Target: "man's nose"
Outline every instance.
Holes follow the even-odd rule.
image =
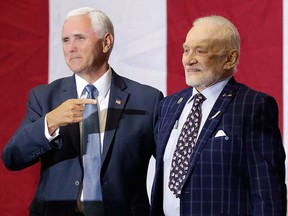
[[[190,51],[185,55],[183,57],[183,63],[188,64],[192,64],[197,63],[196,53],[195,52],[191,50],[192,51]]]
[[[77,51],[77,46],[75,40],[71,40],[69,43],[68,48],[69,52],[73,52]]]

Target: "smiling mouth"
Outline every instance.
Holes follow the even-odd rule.
[[[202,70],[195,68],[186,68],[186,71],[189,72],[200,72]]]

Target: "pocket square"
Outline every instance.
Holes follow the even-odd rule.
[[[216,137],[226,136],[226,134],[223,130],[219,130],[219,132],[218,130],[215,136]]]

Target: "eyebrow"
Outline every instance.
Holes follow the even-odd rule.
[[[72,33],[67,36],[64,37],[71,37],[69,36],[75,37],[88,35],[88,32],[83,32],[85,33],[78,32],[80,33]]]
[[[83,33],[73,33],[67,36],[62,37],[62,40],[66,39],[70,37],[74,37],[75,38],[81,36],[87,36],[87,34]]]
[[[205,46],[201,45],[192,46],[186,45],[184,42],[183,47],[184,48],[194,48],[192,49],[204,48],[202,49],[207,48]]]
[[[86,34],[88,33],[75,33],[77,34],[72,34],[73,37],[84,36],[88,35]]]

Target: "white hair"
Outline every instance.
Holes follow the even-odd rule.
[[[97,33],[99,37],[103,38],[106,33],[111,33],[114,38],[114,28],[112,22],[108,16],[103,12],[94,8],[88,7],[81,7],[83,8],[78,8],[73,10],[68,13],[65,19],[65,20],[69,18],[69,17],[83,15],[87,15],[90,17],[93,29],[94,29],[95,33]]]

